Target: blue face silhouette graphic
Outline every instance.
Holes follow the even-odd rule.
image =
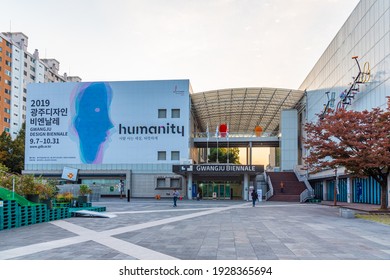
[[[80,154],[81,158],[84,163],[101,163],[103,159],[103,154],[106,142],[110,133],[110,130],[114,127],[110,117],[110,108],[112,97],[111,87],[105,83],[92,83],[82,88],[76,93],[75,101],[75,114],[73,120],[73,126],[78,135],[79,141]]]

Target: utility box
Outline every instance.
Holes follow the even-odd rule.
[[[355,218],[355,211],[350,209],[342,208],[340,208],[340,215],[341,217],[350,219],[351,218]]]

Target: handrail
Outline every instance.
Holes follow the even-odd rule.
[[[270,197],[272,197],[274,193],[274,191],[270,177],[271,176],[266,176],[268,185],[269,187],[269,191],[265,194],[265,198],[266,202]]]
[[[300,202],[302,203],[306,202],[306,200],[313,198],[314,194],[313,196],[313,192],[307,189],[303,191],[300,195]]]
[[[193,135],[194,138],[208,138],[212,139],[237,138],[245,138],[254,137],[259,138],[274,137],[278,137],[278,133],[264,132],[261,136],[257,136],[256,137],[255,132],[250,133],[242,132],[230,132],[224,136],[219,135],[219,133],[216,137],[216,134],[211,132],[207,133],[208,132],[195,132]]]
[[[303,174],[299,173],[298,166],[297,164],[295,167],[294,165],[294,172],[300,182],[304,182],[305,186],[306,186],[306,190],[303,191],[300,195],[300,201],[301,203],[306,201],[307,199],[312,198],[313,198],[314,194],[314,190],[311,186],[306,174]]]

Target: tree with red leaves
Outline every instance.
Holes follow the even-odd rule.
[[[386,111],[379,108],[375,108],[370,111],[348,111],[343,109],[336,111],[330,110],[328,113],[321,116],[316,123],[309,123],[304,127],[307,134],[305,146],[309,153],[306,159],[307,168],[312,172],[318,172],[325,169],[335,169],[343,165],[350,174],[360,177],[365,177],[370,176],[380,184],[381,188],[381,202],[380,209],[383,210],[387,209],[387,182],[390,170],[390,99],[388,99],[388,107]]]

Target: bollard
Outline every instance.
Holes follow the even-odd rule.
[[[127,201],[130,202],[130,190],[127,190]]]

